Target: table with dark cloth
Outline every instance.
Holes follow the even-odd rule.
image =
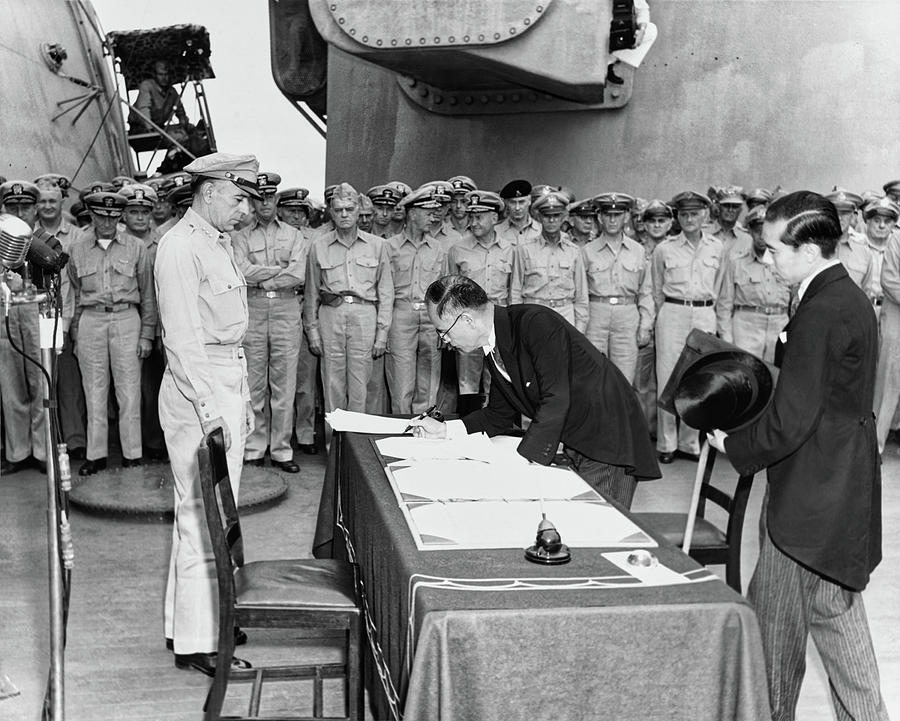
[[[718,579],[699,581],[708,573],[680,550],[661,541],[655,552],[661,563],[695,581],[669,586],[640,586],[600,554],[616,549],[573,548],[571,564],[547,567],[525,561],[522,549],[418,551],[370,436],[335,433],[322,493],[314,547],[316,557],[352,558],[360,567],[369,635],[366,676],[377,719],[405,718],[409,721],[512,721],[516,719],[608,719],[612,721],[770,719],[764,665],[756,617],[744,599]]]

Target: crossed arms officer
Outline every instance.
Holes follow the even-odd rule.
[[[192,175],[193,201],[183,218],[161,239],[155,263],[155,272],[163,340],[168,362],[160,392],[160,419],[165,435],[175,482],[175,523],[165,603],[165,634],[172,640],[176,667],[215,674],[218,615],[214,564],[205,524],[199,478],[197,451],[203,436],[219,426],[224,430],[228,469],[233,491],[238,496],[244,446],[251,424],[246,363],[241,345],[248,326],[248,311],[245,281],[235,262],[228,232],[249,212],[248,196],[258,198],[257,181],[258,162],[253,156],[215,153],[197,159],[185,168]],[[235,658],[234,665],[248,667],[246,662]]]
[[[482,350],[492,377],[488,406],[465,416],[462,421],[468,433],[483,431],[493,437],[514,427],[518,413],[533,419],[517,450],[527,460],[549,466],[562,442],[575,470],[593,487],[630,508],[637,478],[650,479],[660,477],[644,417],[632,388],[621,372],[566,320],[552,309],[530,304],[501,307],[490,302],[484,289],[467,277],[449,274],[434,282],[426,293],[427,310],[441,340],[462,351]],[[411,421],[416,436],[444,437],[449,426],[428,417]]]

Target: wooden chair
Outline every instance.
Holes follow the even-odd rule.
[[[355,565],[340,561],[308,559],[260,561],[244,564],[241,528],[228,473],[222,428],[218,428],[205,437],[199,450],[201,487],[206,517],[215,558],[219,596],[219,624],[216,672],[204,708],[204,721],[218,721],[229,681],[252,681],[248,714],[239,719],[323,719],[323,679],[343,678],[346,697],[346,721],[362,721],[364,700],[362,669],[363,636]],[[262,667],[243,670],[230,668],[234,652],[234,629],[236,625],[245,628],[288,629],[321,632],[325,635],[343,634],[346,641],[345,663]],[[307,679],[313,682],[313,716],[259,717],[263,681],[272,679],[285,680]]]
[[[741,593],[741,558],[742,532],[745,515],[754,476],[740,476],[733,495],[711,484],[711,477],[716,455],[715,449],[710,448],[709,455],[700,490],[698,506],[689,555],[703,565],[725,564],[726,568],[726,581],[736,592]],[[643,512],[634,514],[639,521],[674,545],[683,547],[688,513],[669,513]],[[705,518],[707,500],[724,509],[728,515],[727,528],[723,531]]]

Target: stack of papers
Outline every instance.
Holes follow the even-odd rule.
[[[522,548],[534,542],[536,530],[543,513],[556,526],[564,543],[571,547],[656,547],[656,542],[613,506],[604,502],[574,501],[493,501],[407,504],[409,526],[420,550],[511,548]]]
[[[371,434],[402,434],[408,426],[408,420],[374,415],[338,409],[325,414],[325,419],[334,431],[353,432]]]

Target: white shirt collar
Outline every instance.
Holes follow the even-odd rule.
[[[818,275],[829,268],[842,263],[839,259],[835,257],[830,260],[824,265],[816,271],[805,278],[800,284],[798,291],[798,302],[802,299],[812,280]]]
[[[494,350],[496,346],[496,335],[494,326],[492,325],[487,345],[481,346],[485,356],[490,355]]]

